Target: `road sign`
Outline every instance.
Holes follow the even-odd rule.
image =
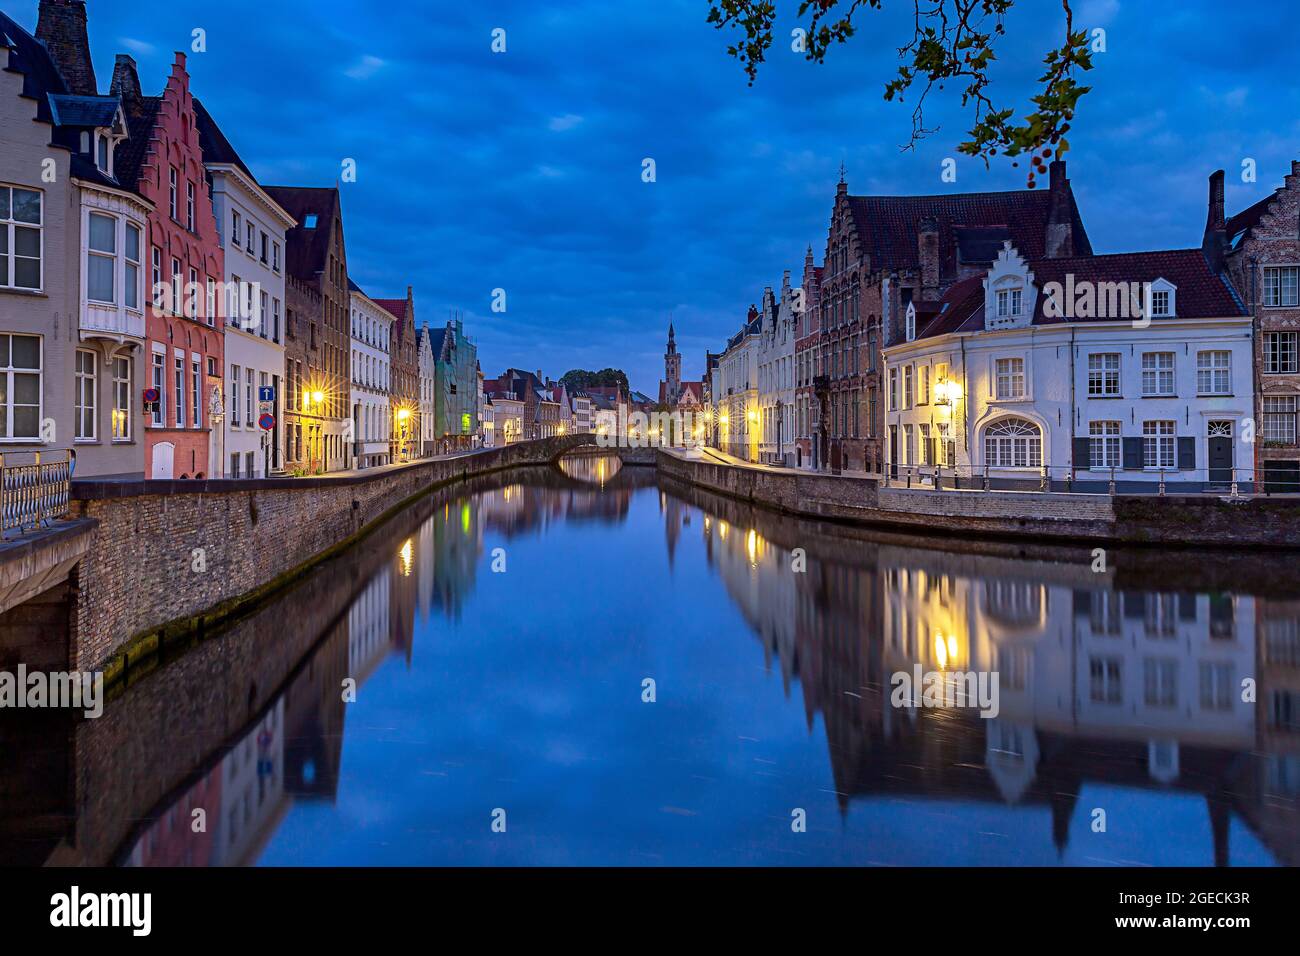
[[[268,413],[260,415],[258,422],[260,428],[267,431],[271,430],[275,424],[275,417]]]
[[[275,390],[274,386],[260,386],[258,389],[258,398],[260,402],[274,403],[275,399]]]
[[[160,395],[159,389],[151,387],[145,389],[143,395],[143,400],[147,403],[155,403],[159,401]]]

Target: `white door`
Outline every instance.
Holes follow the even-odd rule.
[[[174,475],[174,445],[170,443],[161,443],[153,447],[152,471],[151,479],[172,479]]]

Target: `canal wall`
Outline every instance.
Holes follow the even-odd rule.
[[[93,537],[76,575],[75,635],[69,654],[72,669],[105,671],[106,680],[113,681],[132,660],[152,656],[161,643],[179,635],[208,630],[299,577],[318,562],[341,551],[392,514],[435,487],[510,468],[548,463],[571,448],[590,443],[590,435],[572,435],[335,476],[241,480],[133,481],[90,480],[73,482],[73,514],[96,522]]]
[[[662,474],[735,498],[801,516],[942,536],[963,535],[1073,542],[1122,543],[1178,547],[1300,549],[1300,499],[1270,498],[1231,499],[1213,496],[1100,495],[998,491],[970,491],[886,488],[873,478],[829,475],[688,458],[675,451],[659,450],[658,468]]]

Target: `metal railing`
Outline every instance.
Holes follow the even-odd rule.
[[[0,534],[7,535],[13,528],[22,531],[40,526],[49,520],[62,517],[68,513],[70,497],[71,463],[68,451],[48,452],[14,452],[0,455]]]
[[[991,467],[928,465],[913,466],[885,465],[882,471],[865,473],[892,488],[956,491],[1007,491],[1117,495],[1148,494],[1156,495],[1201,494],[1236,497],[1250,495],[1300,494],[1300,482],[1280,480],[1252,467],[1197,468],[1075,468],[1071,466]]]

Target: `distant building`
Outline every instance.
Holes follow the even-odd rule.
[[[420,444],[421,427],[420,418],[418,349],[413,289],[408,285],[405,299],[375,299],[376,303],[395,316],[390,354],[391,358],[390,399],[392,422],[392,461],[403,461],[418,457],[423,454]]]
[[[390,348],[395,317],[369,297],[354,282],[350,282],[351,300],[351,396],[353,447],[351,451],[354,468],[366,468],[389,463],[392,459],[392,417],[389,393],[391,378]]]
[[[795,340],[797,319],[795,293],[790,284],[790,271],[784,273],[779,303],[770,288],[765,290],[758,347],[758,399],[760,422],[759,461],[766,463],[794,466],[797,458],[795,446]]]

